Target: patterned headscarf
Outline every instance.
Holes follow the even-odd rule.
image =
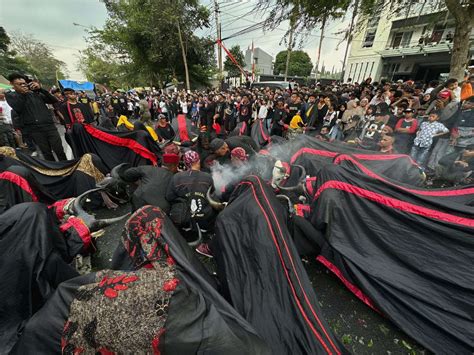
[[[200,156],[199,155],[196,151],[190,150],[184,154],[184,160],[185,166],[189,169],[190,169],[192,165],[196,163],[200,160]]]
[[[247,161],[248,159],[248,158],[245,151],[242,147],[235,147],[231,152],[231,158],[235,158],[242,161]]]

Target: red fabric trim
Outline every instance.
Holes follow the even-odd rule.
[[[153,165],[157,165],[157,159],[156,155],[133,139],[119,137],[105,132],[96,128],[89,124],[84,124],[83,126],[89,134],[98,139],[112,145],[126,147],[130,149],[142,157],[151,161]]]
[[[83,250],[88,251],[90,247],[92,241],[90,232],[88,228],[81,219],[73,216],[74,217],[71,217],[64,223],[60,226],[60,232],[64,232],[71,228],[75,228],[74,229],[77,233],[83,242],[84,244]]]
[[[247,123],[244,121],[242,125],[240,130],[239,131],[239,136],[245,135],[245,134],[247,127]]]
[[[256,194],[255,188],[252,183],[245,181],[238,185],[245,184],[250,185],[255,199],[265,218],[270,232],[276,248],[288,282],[297,305],[304,318],[319,341],[328,353],[332,355],[332,352],[325,343],[307,316],[301,305],[300,301],[295,291],[294,286],[289,276],[287,267],[282,256],[282,252],[278,244],[268,216],[259,201]],[[293,268],[293,272],[296,277],[301,290],[304,296],[304,298],[312,313],[337,354],[341,353],[334,344],[322,324],[319,318],[313,308],[305,292],[298,275],[292,258],[285,240],[281,237],[284,246]],[[260,180],[258,180],[262,193],[271,211],[281,236],[283,235],[279,223],[263,189]]]
[[[474,227],[474,219],[461,217],[420,206],[403,201],[390,197],[352,185],[351,184],[339,181],[332,180],[326,182],[320,186],[315,195],[314,200],[318,198],[322,192],[328,189],[335,189],[347,192],[375,202],[407,213],[416,214],[421,216],[446,222],[470,227]]]
[[[317,178],[318,177],[308,177],[305,182],[306,186],[306,191],[307,191],[309,195],[314,195],[314,190],[313,183],[316,182]]]
[[[309,300],[303,287],[295,266],[294,262],[285,239],[282,237],[283,235],[279,221],[267,197],[261,184],[261,179],[257,178],[263,195],[273,216],[277,226],[280,233],[281,239],[284,245],[286,251],[291,263],[294,273],[296,277],[301,290],[304,296],[304,298],[312,313],[321,328],[326,336],[329,342],[338,355],[340,352],[331,339],[319,318],[314,310],[310,301]],[[269,223],[269,227],[271,230],[271,226]]]
[[[55,202],[51,205],[48,206],[48,208],[53,208],[58,219],[61,222],[65,215],[64,207],[71,201],[71,198],[67,199],[63,199]]]
[[[19,187],[31,196],[33,202],[38,202],[38,198],[37,197],[31,188],[27,180],[21,176],[9,171],[5,171],[0,174],[0,179],[9,181],[10,182],[18,186]]]
[[[295,207],[296,215],[301,217],[305,217],[305,213],[307,213],[309,214],[311,210],[309,205],[300,204],[296,204]]]
[[[340,270],[336,266],[323,256],[320,255],[315,259],[321,263],[339,278],[346,287],[357,297],[363,302],[378,313],[382,314],[382,312],[377,308],[372,300],[367,296],[356,286],[346,279]]]
[[[398,154],[352,154],[352,156],[358,159],[365,160],[389,160],[401,158],[408,159],[413,166],[418,166],[408,155]],[[290,161],[292,163],[303,154],[307,154],[318,155],[327,157],[331,157],[333,158],[340,154],[340,153],[321,150],[309,148],[302,148],[296,152],[292,157]],[[337,157],[335,162],[337,164]],[[347,155],[346,153],[341,155]]]
[[[183,114],[178,114],[177,117],[178,129],[179,137],[181,142],[185,142],[190,141],[189,135],[188,134],[186,120],[186,116]]]
[[[474,188],[470,188],[454,190],[422,190],[406,188],[402,186],[393,183],[385,179],[371,170],[366,167],[352,157],[347,155],[340,155],[335,159],[334,163],[338,164],[342,160],[348,160],[352,162],[358,166],[361,170],[369,176],[401,189],[405,191],[421,195],[430,196],[459,196],[463,195],[474,194]]]
[[[291,157],[290,162],[292,165],[296,160],[298,158],[304,154],[308,154],[319,155],[333,158],[339,154],[339,153],[322,150],[320,150],[309,148],[302,148],[299,150]]]

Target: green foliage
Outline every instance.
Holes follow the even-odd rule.
[[[13,33],[10,38],[11,42],[11,47],[14,51],[17,62],[20,66],[27,64],[27,68],[22,68],[23,72],[35,75],[45,86],[55,86],[57,77],[64,77],[65,63],[55,58],[50,48],[44,43],[36,39],[31,35],[19,33]]]
[[[245,65],[245,57],[239,45],[233,45],[229,50],[229,51],[237,62],[243,68]],[[226,70],[227,71],[229,76],[240,76],[241,73],[238,67],[231,61],[229,57],[227,57],[224,63],[224,70]]]
[[[258,0],[257,9],[266,14],[266,28],[271,30],[276,28],[285,21],[292,20],[295,33],[303,34],[307,34],[320,24],[322,23],[325,17],[326,21],[343,17],[351,5],[352,0],[276,0],[272,2],[265,0]]]
[[[15,57],[15,52],[10,50],[11,41],[10,38],[6,32],[3,27],[0,27],[0,74],[6,77],[10,74],[14,72],[29,73],[35,73],[31,67],[28,62],[23,59]]]
[[[104,68],[107,74],[112,73],[120,74],[119,79],[126,85],[147,85],[162,86],[176,79],[180,81],[184,81],[184,66],[178,37],[177,28],[178,22],[181,28],[185,42],[186,56],[190,73],[191,82],[195,84],[206,84],[209,79],[209,72],[214,66],[213,46],[209,44],[211,39],[199,38],[192,33],[197,29],[208,26],[209,12],[206,7],[200,5],[198,0],[156,0],[152,1],[138,0],[103,0],[109,16],[103,29],[92,29],[88,39],[90,51],[81,57],[81,70],[97,81],[106,79],[100,77],[100,68]]]
[[[291,52],[288,73],[289,76],[309,76],[313,67],[311,60],[309,56],[306,52],[299,50]],[[287,50],[278,53],[275,60],[274,69],[274,74],[278,75],[285,72],[286,63],[287,57]]]

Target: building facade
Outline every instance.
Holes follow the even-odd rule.
[[[273,57],[269,54],[264,51],[260,48],[256,47],[258,48],[254,48],[253,61],[255,65],[255,69],[256,75],[273,75]],[[250,73],[252,73],[252,49],[247,49],[245,53],[245,65],[244,69]]]
[[[369,19],[362,19],[358,21],[345,71],[344,80],[351,78],[353,82],[361,82],[369,77],[377,81],[384,78],[389,80],[408,79],[428,81],[447,78],[450,64],[453,36],[455,31],[454,20],[445,9],[432,7],[428,1],[425,5],[415,6],[409,9],[403,9],[403,13],[395,13],[388,6],[375,12]],[[471,56],[474,52],[474,45],[471,39]],[[474,30],[470,37],[474,39]]]

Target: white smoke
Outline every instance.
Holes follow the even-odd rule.
[[[246,162],[237,168],[230,163],[226,164],[220,164],[216,162],[211,168],[211,174],[214,182],[215,194],[216,196],[220,197],[224,189],[236,184],[249,175],[257,175],[265,179],[269,179],[271,176],[273,165],[276,160],[289,161],[290,155],[294,147],[290,147],[295,143],[291,141],[285,141],[278,145],[273,144],[267,155],[258,154],[253,156]]]

